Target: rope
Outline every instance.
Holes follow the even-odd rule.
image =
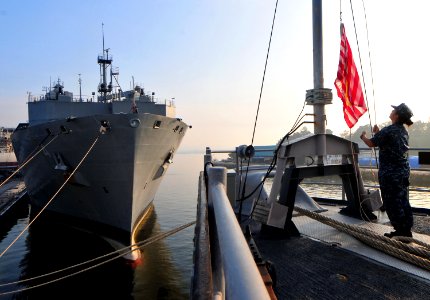
[[[359,56],[360,65],[361,73],[363,81],[364,89],[364,94],[367,107],[369,108],[369,105],[367,96],[367,92],[366,83],[364,79],[364,74],[363,70],[361,57],[361,53],[358,41],[358,37],[355,20],[354,12],[352,4],[352,0],[350,0],[350,5],[352,14],[355,33],[356,39],[357,48]],[[368,35],[367,16],[365,10],[364,3],[363,1],[363,6],[365,17],[366,30],[368,46],[369,50],[368,52],[370,63],[371,76],[372,86],[373,97],[375,98],[374,93],[373,70],[370,57],[370,45]],[[370,133],[373,138],[373,127],[370,115],[370,113],[368,113],[369,120],[370,132]],[[378,160],[375,149],[372,149],[372,154],[374,154],[377,168],[378,166]],[[376,115],[375,100],[374,102],[374,107],[375,121],[376,123]]]
[[[391,239],[387,237],[376,234],[372,231],[358,226],[347,224],[307,210],[299,207],[293,208],[298,212],[309,217],[353,236],[368,245],[405,261],[411,263],[424,269],[430,271],[430,245],[413,238],[407,238]],[[413,247],[403,242],[414,242],[422,247]]]
[[[70,179],[75,173],[89,154],[95,145],[99,138],[99,136],[98,135],[90,147],[76,167],[71,173],[65,181],[51,198],[37,214],[34,218],[21,232],[9,245],[0,255],[1,258],[10,248],[24,233],[36,220],[41,214],[55,198],[58,194],[64,187]]]
[[[114,254],[118,253],[127,249],[128,251],[84,269],[75,272],[52,280],[39,284],[24,288],[1,293],[0,292],[0,296],[10,294],[16,293],[32,289],[54,283],[82,273],[90,270],[122,257],[136,250],[137,249],[130,250],[130,248],[138,247],[139,249],[143,249],[145,247],[162,239],[166,238],[195,224],[197,221],[193,221],[186,224],[177,227],[173,229],[163,233],[156,235],[145,240],[123,248],[96,258],[59,270],[53,272],[30,278],[18,281],[2,284],[0,286],[4,286],[26,282],[44,277],[68,270],[100,259]]]
[[[354,27],[356,39],[357,48],[359,56],[360,66],[363,84],[364,86],[364,95],[367,107],[369,107],[368,103],[367,94],[366,83],[364,79],[364,76],[362,64],[361,53],[358,41],[358,37],[355,20],[354,12],[352,4],[352,0],[350,0],[350,4],[353,20]],[[369,120],[370,126],[372,127],[372,122],[371,121],[370,114],[368,114],[369,116]],[[372,129],[371,127],[371,133],[372,131]]]
[[[0,182],[0,187],[1,187],[5,184],[15,175],[32,160],[42,151],[52,142],[60,135],[58,134],[56,135],[55,135],[53,139],[40,149],[33,155],[26,160],[24,162],[20,167],[16,170],[6,179],[1,183]],[[39,144],[38,148],[40,146]],[[1,258],[1,254],[0,256]]]
[[[273,32],[278,3],[278,0],[277,0],[275,6],[275,8],[272,23],[271,30],[266,58],[265,63],[262,81],[260,91],[259,99],[258,103],[256,116],[254,126],[251,144],[252,145],[254,141],[254,139],[256,128],[258,117],[261,100],[264,83],[267,66],[267,64],[269,56],[271,43]]]
[[[357,189],[357,193],[359,201],[359,211],[361,219],[369,222],[373,222],[372,221],[367,215],[367,210],[364,209],[363,204],[366,199],[362,198],[360,195],[360,191],[361,190]],[[355,159],[355,154],[357,154],[357,158],[359,153],[355,153],[352,140],[352,136],[351,129],[350,130],[350,147],[352,155],[352,159],[354,167],[357,166],[358,169],[359,167],[359,163]],[[354,177],[356,181],[357,187],[359,187],[359,181],[358,176],[354,176]],[[370,226],[370,224],[366,223],[365,222],[365,226]],[[375,178],[375,175],[373,171],[372,169],[372,173]],[[358,171],[361,173],[360,169]],[[363,183],[363,178],[362,181]],[[362,213],[365,212],[364,214]],[[369,212],[372,213],[374,212]]]
[[[365,8],[364,1],[362,0],[363,10],[364,10],[364,14],[366,29],[366,33],[368,48],[368,54],[370,67],[371,75],[372,89],[372,93],[374,101],[373,100],[374,108],[374,113],[375,123],[377,122],[376,119],[376,106],[374,86],[373,74],[373,70],[371,58],[370,49],[370,44],[369,40],[368,27],[366,10]]]
[[[289,136],[293,134],[298,128],[300,128],[303,123],[306,123],[306,121],[303,122],[299,124],[299,123],[306,115],[306,114],[302,116],[302,114],[306,104],[306,102],[304,101],[302,109],[295,122],[293,126],[288,133],[284,135],[277,145],[271,162],[266,173],[266,174],[260,183],[247,195],[243,197],[238,199],[237,201],[244,201],[250,197],[259,189],[261,185],[263,185],[265,181],[275,167],[277,160],[277,154],[278,152],[285,140],[288,140]],[[240,185],[239,188],[240,190]]]
[[[376,124],[377,122],[376,107],[375,92],[374,87],[373,70],[371,57],[370,48],[369,35],[368,30],[367,15],[364,3],[364,1],[362,0],[363,10],[364,10],[364,14],[366,29],[366,35],[368,47],[368,53],[370,68],[371,79],[372,87],[373,104],[374,114],[374,118]],[[372,148],[372,154],[373,154],[375,158],[376,166],[378,169],[378,159],[375,148]],[[371,129],[370,132],[373,137],[373,130],[371,122],[370,121],[370,125]],[[370,118],[370,113],[369,115],[369,120]]]
[[[376,234],[372,231],[368,229],[359,226],[347,224],[327,217],[323,215],[312,212],[299,207],[294,207],[298,212],[326,224],[331,224],[331,226],[335,226],[345,228],[350,231],[357,232],[371,236],[372,238],[386,242],[394,246],[401,246],[405,249],[411,249],[410,251],[414,252],[417,248],[408,245],[403,243],[399,243],[398,241]],[[430,250],[430,245],[414,239],[410,240],[408,237],[407,241],[413,241],[419,242],[420,245]],[[418,252],[423,256],[430,257],[430,251],[424,252]],[[406,240],[402,238],[402,240]]]
[[[364,74],[362,65],[361,54],[360,48],[358,42],[358,38],[355,20],[353,7],[352,5],[352,1],[350,0],[350,4],[355,32],[357,47],[359,56],[361,73],[363,81],[364,87],[364,94],[366,102],[367,107],[369,108],[366,85],[364,78]],[[373,98],[374,96],[374,90],[373,75],[372,66],[370,58],[370,45],[368,35],[367,18],[365,12],[365,20],[369,53],[368,51],[369,56],[371,73],[372,86]],[[378,169],[378,159],[376,154],[376,150],[373,148],[371,149],[372,157],[375,157],[376,166]],[[373,129],[370,113],[368,113],[370,129],[371,136],[373,137]],[[361,200],[359,204],[360,206],[360,214],[363,220],[365,219],[370,220],[367,216],[363,219],[362,208],[362,203]],[[340,3],[340,20],[342,23],[342,15],[341,0]],[[353,149],[352,142],[352,134],[350,128],[350,137],[351,149]],[[376,116],[375,101],[374,102],[374,112]],[[372,174],[375,181],[375,175],[372,169]],[[357,181],[357,187],[358,185],[358,180],[356,177]],[[364,7],[364,1],[363,3],[363,9]],[[356,162],[356,163],[358,167],[358,162]],[[375,116],[375,122],[376,118]],[[354,154],[353,157],[354,160]],[[359,197],[360,200],[360,194]]]
[[[278,3],[278,0],[276,0],[275,8],[272,23],[269,41],[268,48],[267,50],[265,63],[260,91],[255,120],[253,130],[251,145],[253,145],[254,141],[257,123],[259,112],[261,101],[264,84],[265,77],[270,50],[274,26]],[[243,199],[245,196],[245,190],[250,163],[250,159],[249,157],[247,164],[247,168],[245,174],[242,193],[241,198]],[[239,207],[238,220],[240,224],[241,221],[241,214],[243,203],[243,201],[241,201]]]

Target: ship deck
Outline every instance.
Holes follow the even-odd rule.
[[[248,225],[262,259],[270,262],[274,265],[276,274],[274,290],[278,299],[403,299],[423,299],[429,296],[430,290],[430,272],[368,246],[348,234],[306,216],[298,214],[293,214],[293,221],[300,233],[300,237],[268,236],[262,228],[261,224],[251,220],[243,225]],[[385,213],[378,212],[378,223],[367,222],[337,213],[340,207],[331,205],[322,205],[327,211],[322,214],[335,220],[359,226],[381,235],[392,230],[387,217]],[[426,243],[430,244],[430,236],[422,233],[430,228],[430,217],[426,215],[415,215],[414,238]]]

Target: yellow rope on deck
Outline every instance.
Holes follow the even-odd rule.
[[[298,207],[293,208],[298,212],[313,219],[337,229],[338,230],[351,235],[368,245],[407,262],[411,263],[424,269],[430,271],[430,245],[413,238],[406,238],[392,239],[375,233],[375,232],[359,226],[347,224],[330,218],[326,216]],[[413,242],[420,247],[412,246],[403,242]]]

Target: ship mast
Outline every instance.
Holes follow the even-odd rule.
[[[81,84],[82,86],[81,74],[78,74],[79,78],[78,77],[79,89],[80,96],[79,97],[79,101],[82,102],[82,95]]]
[[[112,57],[108,55],[109,49],[105,49],[104,36],[104,31],[103,29],[104,25],[102,22],[102,33],[103,49],[103,54],[98,56],[98,63],[100,66],[100,82],[98,88],[98,92],[101,94],[102,98],[101,96],[102,101],[106,101],[107,97],[105,96],[112,91],[112,72],[110,72],[111,74],[111,79],[109,84],[107,84],[106,73],[107,68],[111,65],[112,61]]]
[[[277,149],[277,167],[268,202],[272,204],[276,201],[285,208],[286,219],[269,214],[268,225],[283,228],[289,235],[300,235],[292,219],[292,215],[299,183],[306,178],[337,175],[341,177],[345,194],[347,198],[347,206],[340,211],[344,214],[360,218],[372,218],[372,213],[366,202],[369,197],[364,188],[363,182],[358,164],[358,157],[359,149],[357,144],[342,138],[326,133],[326,123],[325,105],[333,103],[331,89],[324,88],[323,69],[322,28],[322,0],[313,0],[312,6],[313,28],[313,46],[314,88],[306,91],[306,104],[314,106],[314,135],[298,140],[281,144],[281,148]],[[342,162],[338,164],[324,163],[324,158],[328,155],[342,156]],[[309,164],[297,163],[296,158],[316,157],[316,161]]]
[[[323,65],[323,48],[322,25],[322,0],[313,0],[312,7],[313,31],[313,66],[314,88],[307,91],[306,100],[307,105],[314,105],[314,134],[319,135],[316,142],[316,146],[318,158],[318,163],[319,165],[323,164],[322,158],[326,153],[326,139],[325,135],[326,131],[326,119],[325,104],[332,104],[332,94],[331,89],[324,88]]]
[[[322,44],[323,46],[322,33],[322,4],[321,0],[314,0],[313,3],[313,69],[314,91],[324,87],[323,66],[323,51]],[[325,118],[326,120],[325,109],[325,103],[318,103],[314,105],[315,123],[314,134],[325,133],[326,127]]]

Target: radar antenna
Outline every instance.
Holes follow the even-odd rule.
[[[102,102],[107,100],[107,94],[112,92],[112,72],[110,72],[111,74],[110,75],[111,79],[109,85],[107,82],[106,76],[107,76],[106,72],[107,68],[111,65],[112,61],[112,57],[110,56],[109,55],[109,48],[105,49],[104,36],[104,23],[102,23],[102,33],[103,51],[102,55],[98,55],[98,63],[100,66],[100,82],[98,87],[98,91],[101,95]]]

